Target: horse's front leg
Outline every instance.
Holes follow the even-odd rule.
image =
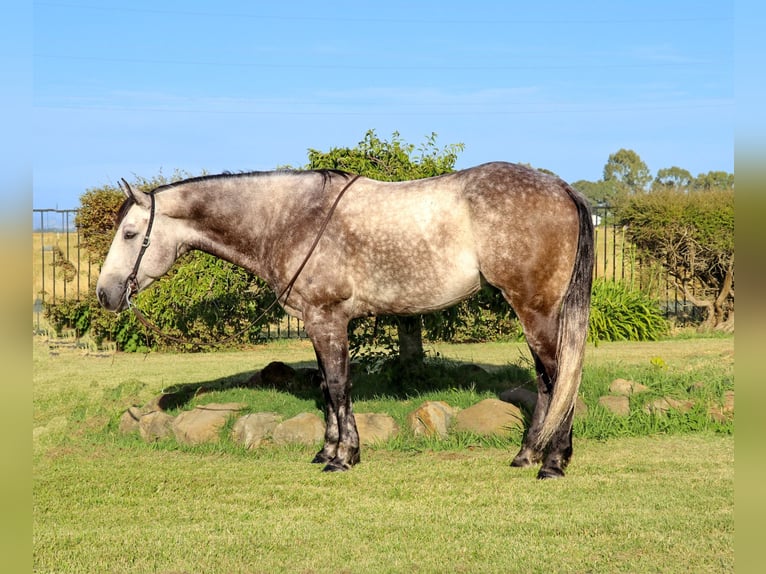
[[[324,471],[345,471],[360,461],[359,448],[359,439],[352,408],[348,340],[347,332],[348,320],[344,318],[339,318],[330,312],[306,313],[305,326],[306,330],[313,343],[322,377],[321,386],[325,400],[326,429],[324,446],[312,460],[317,463],[325,463]]]

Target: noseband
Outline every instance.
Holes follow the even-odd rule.
[[[148,223],[141,247],[131,273],[126,280],[126,292],[125,296],[129,307],[132,307],[131,296],[138,293],[139,288],[137,280],[137,275],[141,261],[150,243],[150,235],[152,230],[155,214],[155,194],[152,192],[148,194],[150,198],[150,210]]]

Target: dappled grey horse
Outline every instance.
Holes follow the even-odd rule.
[[[97,283],[97,298],[107,310],[122,311],[131,297],[167,272],[179,256],[196,248],[249,270],[270,284],[287,313],[302,319],[316,352],[326,406],[325,444],[313,459],[328,471],[345,470],[360,461],[359,440],[350,397],[348,321],[359,316],[426,313],[448,307],[477,292],[483,280],[499,289],[521,322],[537,371],[538,399],[527,434],[512,466],[526,467],[542,462],[539,478],[562,477],[572,454],[572,420],[576,395],[579,388],[588,323],[593,260],[593,227],[587,200],[560,179],[520,165],[496,162],[428,179],[386,183],[331,170],[259,172],[198,177],[159,187],[147,193],[124,187],[127,198],[119,212],[117,231]]]

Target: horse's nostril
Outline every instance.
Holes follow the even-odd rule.
[[[106,307],[107,299],[106,293],[104,289],[103,288],[99,288],[98,290],[97,288],[97,298],[102,307]]]

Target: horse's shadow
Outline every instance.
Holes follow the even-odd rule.
[[[397,400],[407,400],[422,394],[466,390],[482,393],[490,392],[497,395],[510,388],[526,388],[535,391],[534,375],[529,368],[513,364],[500,368],[492,365],[468,364],[441,358],[437,363],[427,362],[411,365],[402,365],[393,361],[372,373],[356,364],[352,364],[353,399],[357,401],[385,398]],[[304,400],[313,400],[320,411],[324,408],[324,399],[320,388],[321,376],[315,362],[298,362],[290,363],[272,362],[261,370],[247,371],[212,380],[174,385],[164,389],[156,400],[157,406],[164,410],[182,409],[200,395],[234,389],[265,389],[287,393]]]

